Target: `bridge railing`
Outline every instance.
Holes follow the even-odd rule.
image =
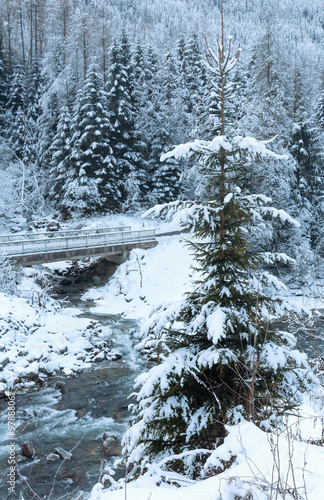
[[[131,230],[131,226],[120,226],[118,227],[111,227],[97,228],[78,230],[49,231],[43,232],[32,233],[10,234],[6,234],[0,235],[0,246],[2,242],[17,241],[40,239],[50,238],[63,237],[93,234],[101,234],[122,232]]]
[[[63,237],[60,236],[56,237],[32,240],[10,241],[0,244],[0,252],[2,251],[8,255],[13,256],[18,256],[26,254],[34,254],[59,251],[62,250],[78,249],[96,247],[102,247],[127,243],[149,241],[155,239],[155,229],[147,229],[136,231],[126,231],[103,233],[95,233]]]

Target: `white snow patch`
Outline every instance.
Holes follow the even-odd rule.
[[[184,291],[191,289],[191,275],[192,255],[180,236],[159,238],[159,243],[156,247],[140,253],[132,251],[129,260],[120,266],[107,285],[100,288],[90,290],[84,294],[83,299],[92,299],[96,301],[96,307],[91,311],[97,313],[103,312],[107,314],[119,314],[136,319],[147,318],[151,310],[163,303],[174,303],[183,298]]]
[[[224,500],[233,500],[237,494],[243,496],[248,493],[252,493],[254,498],[261,500],[269,500],[271,488],[274,492],[279,478],[287,482],[285,491],[278,491],[278,500],[295,498],[288,493],[294,491],[295,485],[301,497],[310,500],[321,500],[324,487],[323,463],[324,457],[324,448],[316,445],[307,443],[299,440],[299,431],[301,415],[297,422],[291,419],[286,427],[277,431],[269,432],[263,431],[250,422],[244,422],[228,428],[228,434],[223,444],[212,452],[204,468],[221,467],[223,463],[235,458],[230,468],[217,475],[201,481],[194,482],[183,476],[177,475],[171,472],[162,471],[158,464],[151,467],[151,471],[137,480],[127,484],[127,500],[142,500],[146,498],[153,500],[188,500],[213,500],[220,498]],[[122,500],[126,497],[124,487],[116,491],[105,491],[101,484],[96,484],[91,492],[90,500]],[[316,418],[306,409],[306,413],[310,417],[303,420],[303,433],[317,440],[319,433],[319,428],[316,424]],[[183,487],[165,483],[165,479],[174,480]],[[165,478],[160,487],[156,485],[161,481],[161,477]]]
[[[220,339],[224,336],[224,325],[226,318],[226,314],[218,307],[207,319],[208,334],[208,338],[212,340],[214,344],[217,344]]]

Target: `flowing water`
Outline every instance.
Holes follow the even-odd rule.
[[[0,399],[0,452],[0,500],[36,498],[32,490],[41,498],[56,500],[61,498],[74,499],[80,497],[80,492],[84,492],[82,499],[88,498],[91,488],[99,480],[104,464],[112,465],[116,458],[105,458],[102,447],[102,437],[104,432],[108,432],[120,440],[127,426],[129,395],[132,391],[134,379],[144,368],[144,362],[134,348],[138,324],[134,321],[111,315],[97,315],[85,312],[85,316],[93,318],[110,327],[115,340],[113,350],[119,352],[122,356],[120,360],[97,363],[77,376],[68,378],[61,376],[50,377],[46,388],[28,391],[16,395],[17,428],[16,435],[16,451],[19,453],[22,442],[34,441],[38,455],[33,459],[28,458],[18,464],[18,469],[21,476],[16,483],[15,495],[9,496],[7,483],[9,439],[7,439],[8,424],[7,413],[7,402]],[[73,449],[71,459],[64,462],[61,458],[53,462],[47,460],[46,456],[54,451],[58,446],[68,451]],[[117,471],[115,479],[123,476],[124,470]],[[60,383],[66,384],[58,390]],[[61,464],[59,472],[55,474]]]

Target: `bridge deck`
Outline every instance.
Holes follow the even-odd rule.
[[[92,234],[113,233],[117,233],[125,231],[131,231],[131,226],[120,226],[116,227],[109,227],[86,229],[68,230],[56,231],[52,231],[29,233],[5,234],[0,234],[0,245],[5,242],[30,240],[41,239],[53,238],[58,237],[79,236]]]
[[[156,245],[155,234],[155,229],[148,229],[136,231],[130,230],[128,226],[124,228],[103,228],[90,230],[46,233],[46,237],[40,236],[45,233],[39,233],[39,238],[34,238],[32,233],[21,235],[15,235],[21,238],[12,240],[6,239],[9,235],[0,235],[0,251],[8,256],[13,258],[18,263],[29,265],[40,263],[71,259],[77,259],[92,255],[117,255],[136,247],[148,248]]]

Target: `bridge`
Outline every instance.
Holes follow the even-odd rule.
[[[76,260],[91,256],[95,257],[99,256],[106,257],[108,260],[119,264],[125,261],[128,257],[129,251],[134,248],[150,248],[156,246],[157,242],[154,229],[131,230],[129,226],[122,227],[113,227],[49,232],[16,234],[0,235],[0,252],[8,257],[13,259],[17,264],[27,266],[65,260]]]

